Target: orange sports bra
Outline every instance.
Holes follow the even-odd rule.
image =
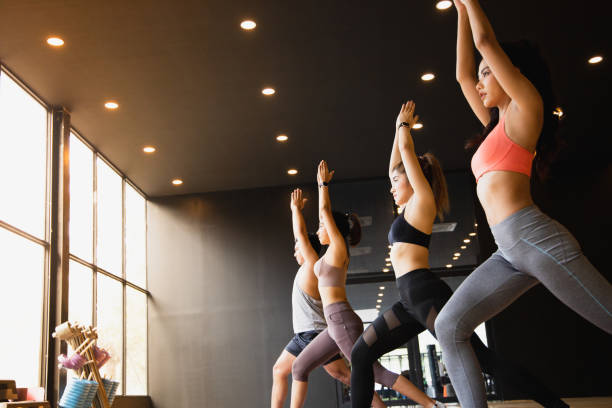
[[[530,177],[532,168],[532,163],[534,156],[530,151],[514,142],[507,135],[504,127],[505,121],[505,115],[486,137],[473,156],[471,162],[471,168],[477,182],[485,173],[498,170],[515,172],[524,174]]]
[[[318,279],[318,287],[344,287],[346,282],[348,264],[344,267],[338,267],[328,264],[322,256],[315,264],[314,267],[314,272]]]

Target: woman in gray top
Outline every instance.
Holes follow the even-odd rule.
[[[288,385],[288,376],[291,372],[292,364],[304,348],[322,331],[327,327],[323,312],[323,308],[318,288],[318,281],[314,274],[314,264],[318,259],[321,246],[316,235],[307,233],[305,222],[302,214],[302,210],[307,199],[303,198],[301,189],[295,189],[291,195],[292,222],[295,241],[295,248],[294,257],[300,266],[294,280],[292,295],[292,315],[294,336],[287,345],[278,358],[273,368],[273,384],[271,396],[271,408],[282,408],[287,395]],[[339,354],[335,354],[323,367],[332,377],[348,385],[350,384],[350,371],[346,364]],[[377,408],[385,406],[376,393],[372,405]]]

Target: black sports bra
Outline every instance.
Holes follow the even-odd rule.
[[[419,245],[428,248],[429,246],[431,236],[430,234],[426,234],[420,231],[407,222],[402,214],[396,217],[396,218],[392,224],[388,234],[388,240],[391,245],[397,242],[409,243]]]

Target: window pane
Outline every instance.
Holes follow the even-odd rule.
[[[133,395],[147,395],[147,299],[145,294],[126,286],[126,379],[125,383],[126,387],[126,394]]]
[[[126,257],[126,280],[146,289],[146,214],[145,212],[146,200],[133,188],[126,183],[126,247],[125,251]]]
[[[118,276],[122,276],[122,179],[115,171],[102,160],[97,158],[97,202],[98,206],[97,221],[97,265],[102,268]]]
[[[44,240],[45,230],[46,173],[47,159],[47,110],[4,73],[0,73],[0,189],[2,196],[0,203],[0,219]]]
[[[70,141],[70,253],[92,263],[93,243],[93,152],[73,134],[71,134]]]
[[[122,383],[122,319],[123,315],[122,306],[122,284],[113,279],[98,273],[97,278],[97,325],[99,337],[99,344],[109,352],[111,356],[110,360],[100,369],[101,373]],[[121,394],[122,384],[116,393]]]
[[[93,292],[93,275],[92,270],[74,261],[70,261],[69,268],[69,321],[73,322],[77,322],[83,325],[88,326],[92,324]]]
[[[39,379],[41,355],[43,292],[44,267],[45,251],[43,247],[4,229],[0,227],[0,308],[4,313],[4,322],[0,337],[0,378],[15,379],[18,387],[34,387],[39,386]]]

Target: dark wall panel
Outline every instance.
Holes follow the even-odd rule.
[[[150,332],[150,390],[155,408],[197,407],[268,407],[272,380],[271,376],[273,363],[292,335],[291,320],[291,288],[297,265],[294,260],[289,207],[289,189],[279,188],[159,199],[150,202],[148,210],[148,242],[149,286],[152,296],[149,308]],[[327,408],[337,407],[334,383],[322,369],[317,369],[311,377],[307,407]],[[316,220],[310,217],[313,227]]]

